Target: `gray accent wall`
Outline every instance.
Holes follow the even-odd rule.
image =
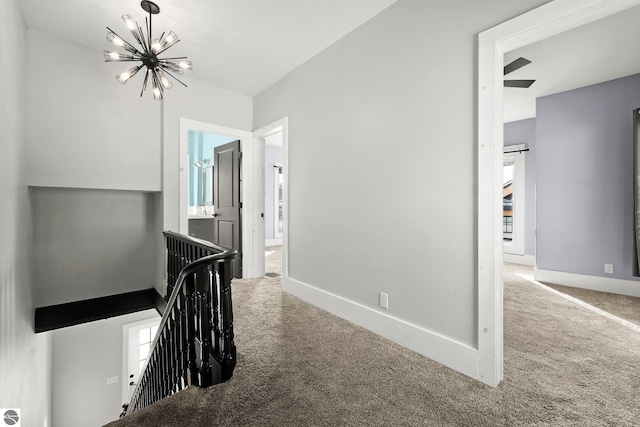
[[[525,159],[525,211],[524,252],[525,255],[535,256],[536,252],[535,234],[536,224],[536,200],[535,196],[536,188],[536,125],[536,119],[532,118],[506,123],[504,126],[504,143],[505,147],[513,145],[523,144],[530,150],[524,153]]]
[[[633,214],[633,148],[632,109],[640,107],[640,74],[623,78],[538,99],[536,127],[537,233],[537,267],[541,269],[621,279],[632,279],[634,235]],[[604,263],[614,264],[614,274],[604,274]]]
[[[477,246],[476,242],[477,110],[477,34],[487,29],[541,5],[548,1],[448,1],[400,0],[310,60],[254,99],[254,130],[287,116],[289,125],[287,168],[289,188],[288,268],[291,279],[379,312],[379,292],[389,293],[389,308],[383,313],[470,347],[477,347]]]
[[[33,188],[35,203],[35,245],[36,307],[44,306],[117,294],[154,287],[156,274],[156,245],[162,244],[163,240],[156,232],[156,212],[153,193],[131,191],[49,188]]]

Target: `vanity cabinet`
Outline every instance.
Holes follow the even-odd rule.
[[[212,217],[210,218],[205,218],[189,219],[188,224],[189,229],[188,232],[189,236],[200,239],[208,241],[214,243],[214,218]]]

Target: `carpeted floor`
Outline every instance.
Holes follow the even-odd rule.
[[[234,281],[233,292],[238,363],[231,381],[205,389],[187,389],[123,419],[110,423],[110,427],[131,426],[490,426],[509,425],[631,426],[640,424],[640,333],[582,307],[522,278],[520,267],[505,267],[504,327],[505,339],[505,378],[498,388],[491,388],[282,292],[279,278]]]

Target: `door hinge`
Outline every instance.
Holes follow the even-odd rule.
[[[244,153],[240,152],[238,154],[239,159],[242,159],[243,158],[243,154]]]
[[[244,208],[243,207],[243,203],[241,201],[239,205],[240,209]]]

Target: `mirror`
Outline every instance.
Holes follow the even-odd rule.
[[[213,175],[214,167],[210,166],[202,169],[202,206],[213,206]]]

